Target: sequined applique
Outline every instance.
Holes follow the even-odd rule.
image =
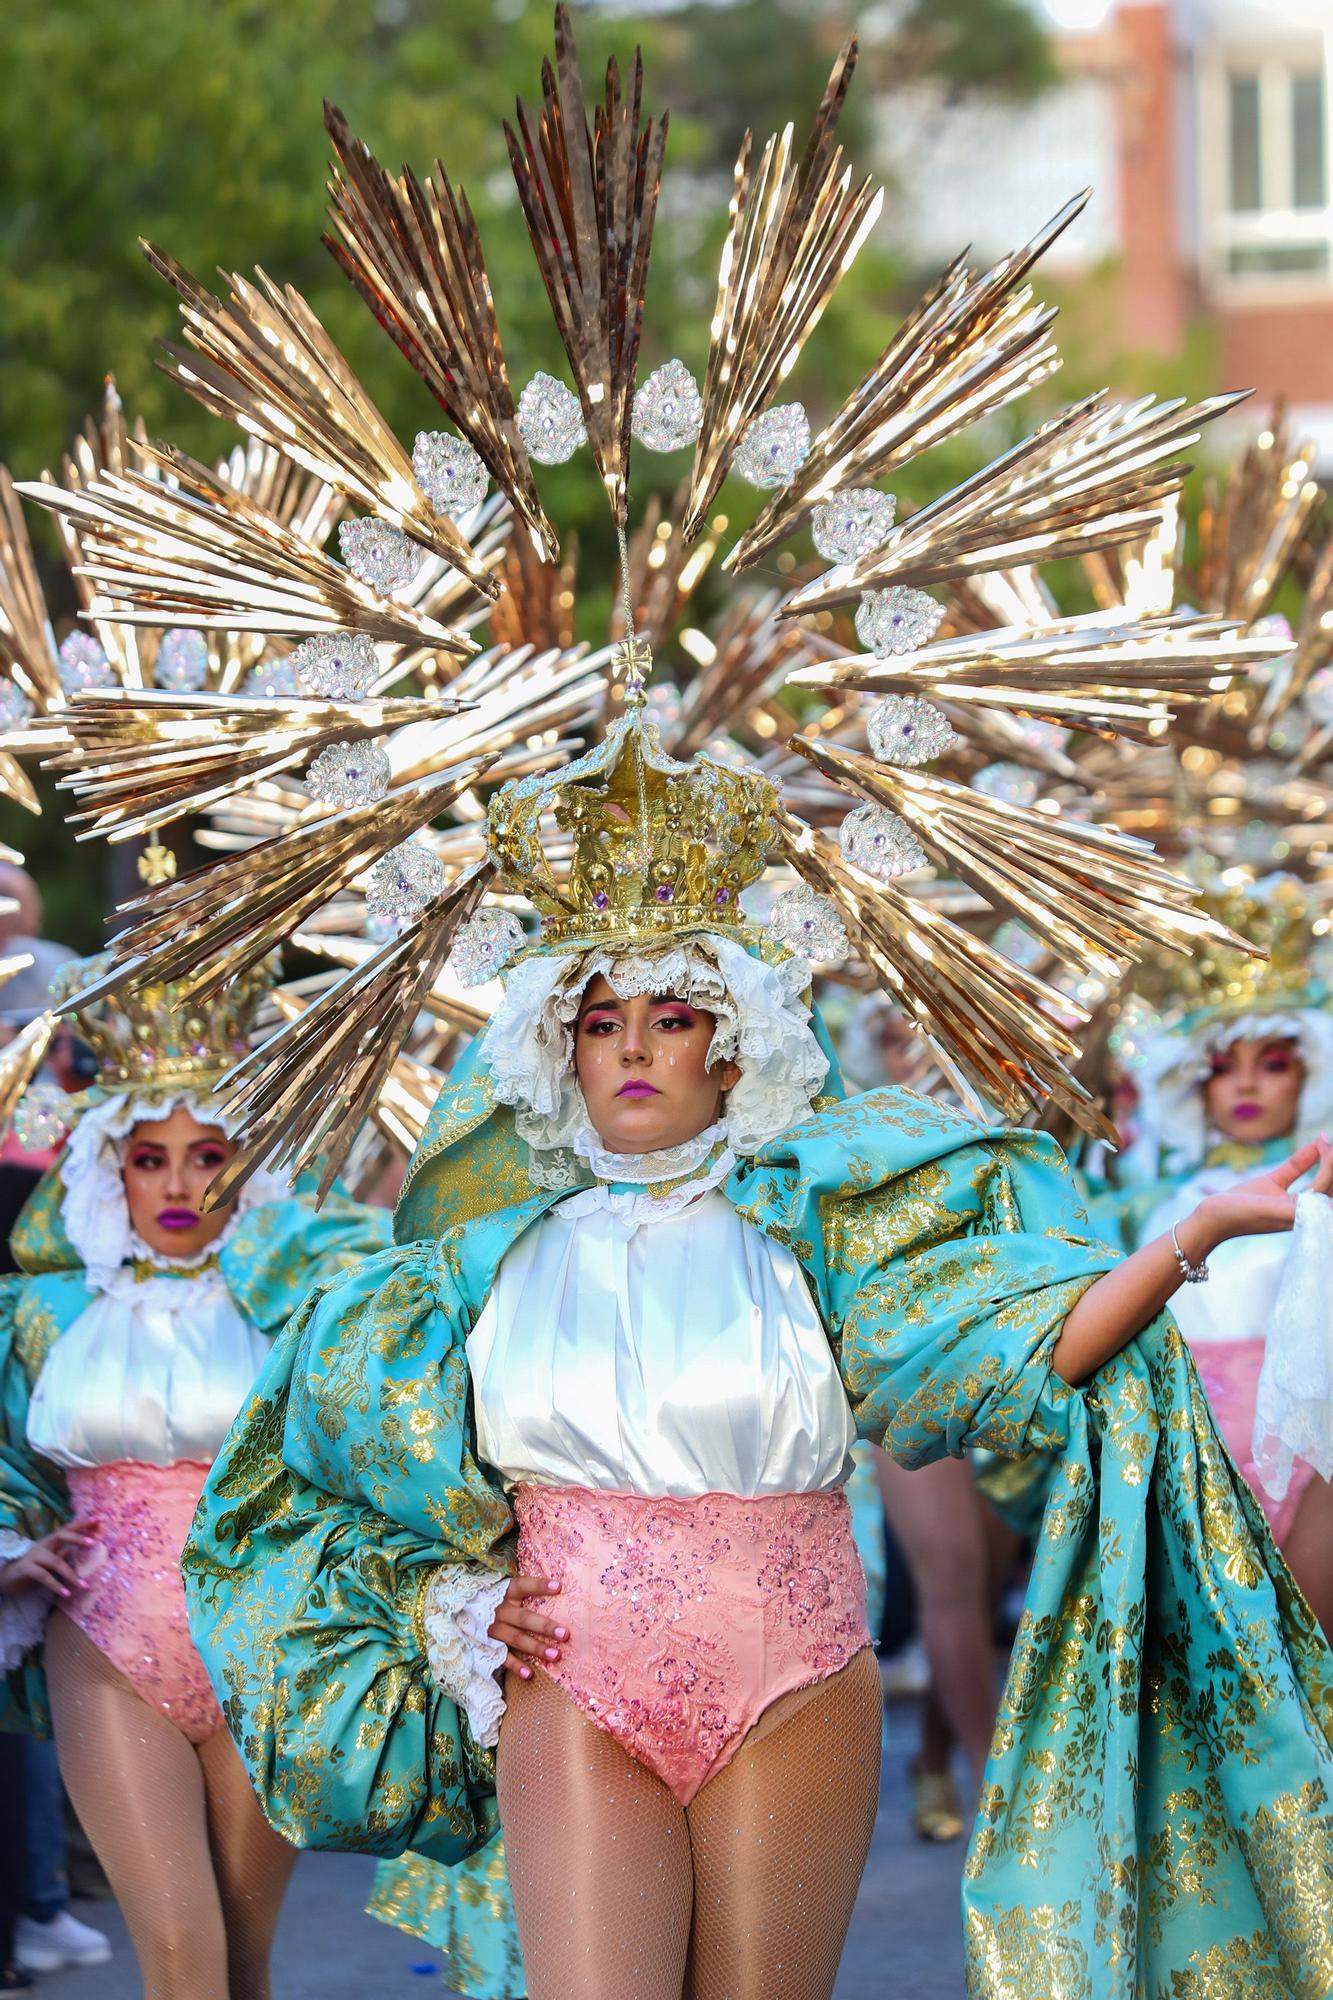
[[[783,1693],[838,1672],[868,1642],[864,1578],[852,1534],[848,1503],[842,1491],[743,1499],[715,1493],[692,1499],[646,1497],[568,1488],[518,1487],[519,1571],[560,1578],[559,1609],[574,1634],[560,1661],[546,1669],[583,1711],[667,1783],[683,1805],[731,1757],[762,1712]]]
[[[181,1460],[167,1468],[127,1461],[68,1473],[73,1513],[98,1522],[100,1546],[81,1567],[87,1587],[60,1607],[137,1690],[144,1701],[168,1717],[191,1743],[200,1743],[223,1726],[223,1717],[202,1661],[190,1637],[180,1565],[181,1554],[209,1467]]]

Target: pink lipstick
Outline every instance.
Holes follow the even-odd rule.
[[[1247,1102],[1233,1106],[1231,1116],[1245,1120],[1251,1119],[1260,1115],[1261,1107],[1253,1103]]]
[[[166,1208],[157,1215],[157,1225],[167,1230],[186,1231],[197,1227],[200,1218],[196,1212],[190,1209]]]
[[[643,1097],[660,1094],[655,1087],[641,1080],[632,1080],[623,1085],[617,1093],[617,1097]]]

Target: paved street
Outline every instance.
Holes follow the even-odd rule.
[[[915,1717],[911,1705],[894,1704],[875,1843],[855,1915],[835,2000],[927,2000],[962,2000],[963,1981],[958,1912],[958,1880],[963,1847],[927,1848],[912,1838],[905,1819],[905,1763],[915,1741]],[[274,2000],[451,2000],[438,1963],[425,1946],[363,1915],[373,1864],[358,1857],[319,1854],[301,1859],[285,1906],[275,1954]],[[141,1989],[123,1929],[111,1905],[78,1904],[78,1914],[113,1933],[117,1949],[112,1965],[42,1978],[37,1989],[39,2000],[138,2000]],[[635,2000],[631,1994],[606,2000]]]

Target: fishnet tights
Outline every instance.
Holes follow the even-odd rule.
[[[509,1675],[498,1757],[499,1804],[531,2000],[829,2000],[869,1846],[878,1802],[882,1709],[878,1667],[868,1648],[831,1678],[781,1697],[760,1718],[733,1759],[683,1809],[666,1786],[588,1719],[544,1674],[525,1682]]]
[[[167,1718],[148,1705],[78,1627],[57,1613],[48,1622],[45,1659],[59,1760],[65,1784],[129,1927],[143,1981],[144,2000],[270,2000],[269,1958],[276,1922],[296,1853],[268,1827],[225,1729],[194,1747]]]

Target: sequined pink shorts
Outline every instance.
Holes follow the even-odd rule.
[[[1264,1357],[1263,1337],[1232,1341],[1202,1340],[1189,1343],[1213,1415],[1238,1468],[1265,1511],[1274,1538],[1281,1548],[1292,1526],[1301,1497],[1315,1475],[1312,1467],[1300,1460],[1293,1465],[1286,1494],[1278,1502],[1265,1489],[1253,1457],[1253,1434],[1258,1385]]]
[[[865,1584],[843,1492],[743,1499],[714,1493],[697,1499],[649,1498],[581,1489],[520,1486],[515,1493],[521,1574],[558,1578],[562,1594],[547,1603],[573,1635],[548,1673],[589,1717],[667,1784],[683,1805],[729,1760],[765,1709],[784,1693],[832,1675],[868,1644]]]
[[[74,1514],[99,1521],[99,1548],[88,1552],[79,1565],[87,1586],[60,1607],[127,1679],[145,1702],[167,1716],[190,1742],[199,1744],[223,1725],[223,1718],[201,1658],[190,1637],[179,1561],[209,1466],[184,1461],[165,1467],[127,1461],[67,1472]]]

